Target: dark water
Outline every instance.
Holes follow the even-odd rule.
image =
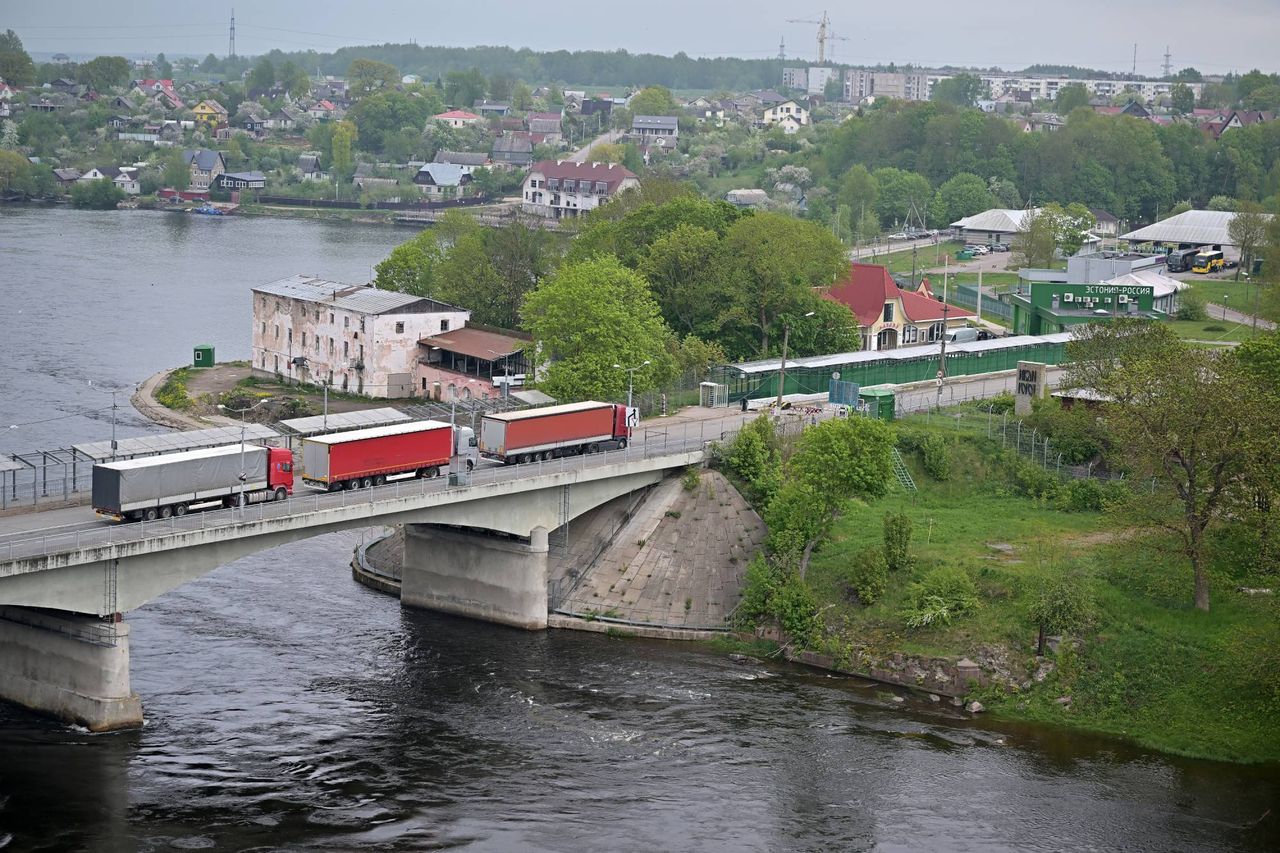
[[[395,600],[352,583],[347,565],[356,536],[333,535],[246,557],[131,614],[133,687],[142,695],[148,723],[139,733],[94,736],[0,705],[0,850],[353,849],[588,850],[1098,850],[1175,851],[1280,849],[1277,817],[1256,821],[1280,800],[1280,771],[1168,759],[1108,741],[1057,732],[959,720],[931,706],[895,705],[874,690],[786,666],[741,665],[699,648],[566,632],[529,633],[400,609]],[[8,392],[20,352],[52,368],[0,398],[0,422],[33,410],[74,411],[82,392],[69,378],[100,369],[107,378],[141,375],[184,358],[191,329],[219,327],[219,348],[248,339],[241,316],[245,282],[286,274],[308,262],[309,254],[281,260],[294,244],[329,253],[312,271],[349,279],[403,232],[343,231],[306,223],[260,221],[241,226],[218,273],[182,332],[167,329],[185,310],[165,301],[150,315],[117,324],[62,293],[65,279],[42,265],[23,274],[40,278],[46,302],[62,302],[77,320],[17,300],[10,264],[0,266],[0,295],[8,329],[15,304],[39,318],[18,345],[0,335],[0,381]],[[171,247],[127,248],[97,233],[135,221],[156,240],[175,226],[160,218],[35,211],[19,215],[0,209],[0,250],[12,258],[14,233],[39,234],[41,221],[74,230],[75,243],[132,257],[130,268],[100,262],[99,288],[141,293],[132,271]],[[101,437],[101,421],[72,418],[57,423],[70,440]],[[100,350],[134,361],[106,367]]]

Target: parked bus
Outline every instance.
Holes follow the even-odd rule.
[[[1192,272],[1202,274],[1223,270],[1225,267],[1225,259],[1222,251],[1210,251],[1203,251],[1197,254],[1193,263]]]
[[[1167,269],[1171,272],[1178,272],[1190,270],[1194,264],[1194,259],[1201,251],[1200,247],[1185,249],[1176,249],[1171,251],[1167,257]]]

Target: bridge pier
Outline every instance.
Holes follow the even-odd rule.
[[[428,524],[406,524],[401,589],[402,606],[429,609],[532,630],[547,628],[548,532],[545,527],[535,527],[527,540],[470,530],[465,530]]]
[[[140,727],[143,722],[140,698],[131,691],[129,669],[129,626],[122,622],[111,623],[95,617],[61,611],[0,606],[0,698],[39,712],[80,724],[96,732]]]

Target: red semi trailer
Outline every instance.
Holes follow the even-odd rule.
[[[367,488],[385,483],[388,477],[411,473],[418,477],[436,477],[455,455],[464,460],[468,471],[474,466],[476,455],[473,431],[468,427],[456,427],[439,421],[418,421],[303,438],[302,446],[303,480],[308,485],[331,490]]]
[[[514,412],[485,415],[481,423],[479,445],[481,456],[507,463],[547,460],[559,456],[598,452],[610,446],[620,448],[626,447],[638,411],[622,405],[589,401]]]

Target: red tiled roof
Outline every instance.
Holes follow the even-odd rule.
[[[902,290],[895,284],[886,267],[872,264],[853,263],[847,279],[827,289],[823,297],[845,305],[853,311],[862,326],[872,326],[883,314],[883,307],[886,301],[900,300],[906,319],[913,322],[944,320],[944,304],[914,291]],[[946,306],[946,318],[973,317],[973,313],[955,306]]]
[[[433,118],[438,119],[470,119],[479,120],[481,116],[461,110],[451,110],[440,114],[436,114]]]
[[[627,178],[636,178],[635,174],[621,165],[597,163],[584,164],[567,161],[557,161],[545,160],[533,164],[530,168],[530,174],[539,173],[546,178],[599,181],[606,182],[610,193],[614,192],[619,184]]]

